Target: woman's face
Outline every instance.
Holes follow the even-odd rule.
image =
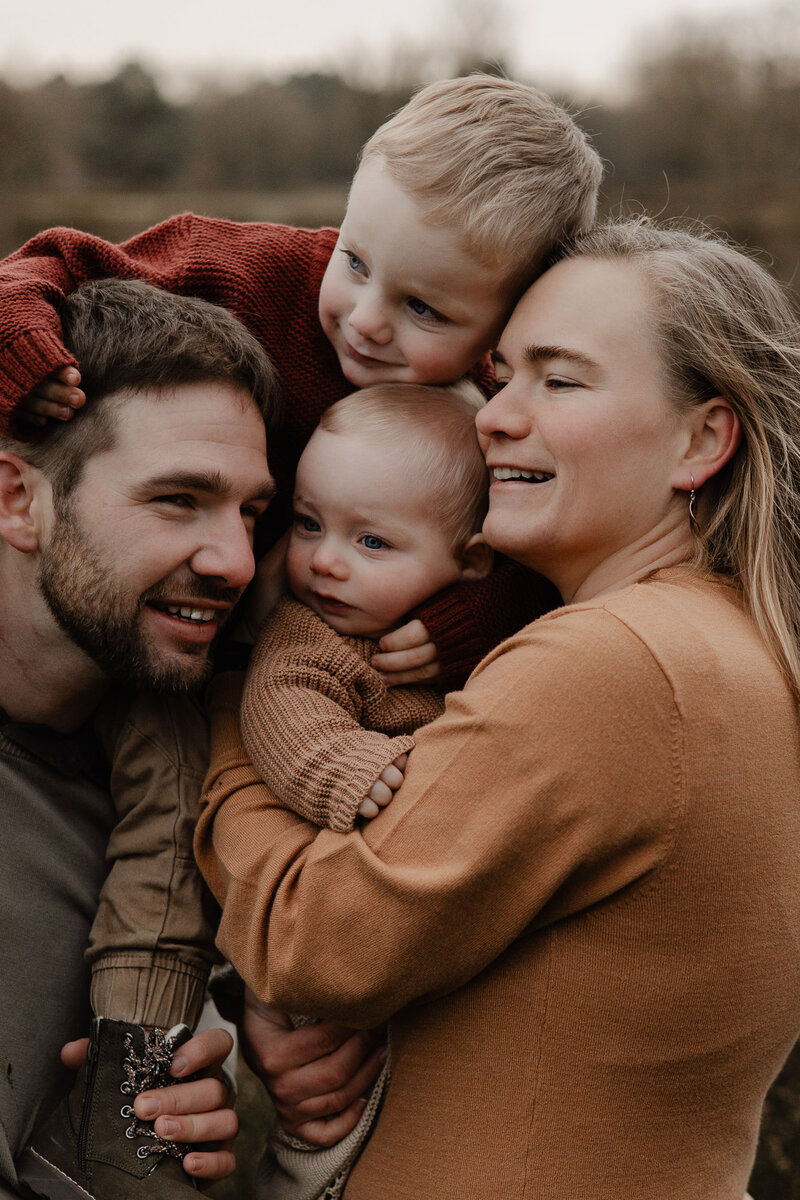
[[[673,489],[682,478],[680,463],[690,441],[688,422],[670,400],[657,350],[648,284],[631,264],[576,258],[555,265],[521,298],[501,338],[496,363],[501,390],[478,414],[477,428],[491,474],[490,509],[483,530],[493,547],[542,572],[559,587],[565,600],[585,598],[660,564],[665,548],[676,562],[689,555],[691,539],[685,501]]]

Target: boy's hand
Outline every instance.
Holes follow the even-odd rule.
[[[34,390],[20,401],[17,411],[20,420],[30,425],[43,426],[51,419],[65,421],[70,420],[76,410],[82,407],[86,401],[85,393],[78,387],[81,380],[80,372],[74,366],[65,366],[47,376],[36,386]]]
[[[261,1002],[250,990],[246,989],[241,1031],[242,1047],[248,1065],[260,1078],[272,1096],[280,1123],[285,1132],[322,1147],[332,1146],[356,1127],[364,1108],[367,1094],[382,1070],[386,1055],[385,1030],[355,1031],[333,1020],[324,1020],[293,1029],[287,1016]]]
[[[221,1068],[234,1043],[226,1030],[216,1028],[199,1033],[182,1045],[175,1053],[170,1073],[177,1079],[173,1086],[144,1092],[137,1096],[132,1107],[141,1120],[153,1120],[156,1133],[167,1140],[203,1144],[183,1159],[184,1170],[194,1178],[209,1180],[221,1179],[231,1174],[236,1164],[231,1145],[238,1128],[238,1120],[233,1109],[235,1094]],[[88,1039],[82,1039],[63,1046],[61,1057],[66,1066],[78,1070],[86,1055]],[[202,1072],[203,1078],[181,1083],[180,1078]]]
[[[395,792],[403,782],[404,772],[408,757],[407,752],[397,757],[382,773],[359,806],[358,812],[360,816],[370,819],[378,815],[378,812],[390,802]]]
[[[260,628],[285,591],[285,560],[289,537],[288,530],[258,562],[254,578],[247,589],[239,607],[239,615],[234,634],[236,640],[254,644]]]
[[[387,687],[432,680],[441,673],[437,649],[422,621],[416,619],[379,639],[380,652],[372,656],[371,665],[379,674]]]

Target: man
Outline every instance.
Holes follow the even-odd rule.
[[[94,380],[92,402],[74,425],[48,430],[38,443],[0,442],[0,803],[4,833],[0,850],[0,931],[5,966],[0,1014],[0,1181],[1,1195],[18,1195],[14,1161],[26,1143],[38,1114],[47,1110],[64,1081],[57,1060],[62,1044],[89,1031],[88,978],[83,956],[104,876],[106,843],[116,819],[108,791],[108,772],[93,733],[92,717],[104,711],[112,682],[178,692],[197,686],[207,672],[212,638],[253,574],[252,526],[273,491],[266,458],[264,417],[274,410],[277,389],[271,366],[255,340],[228,313],[198,301],[178,299],[141,284],[106,282],[83,288],[65,303],[63,319],[75,350]],[[181,1133],[191,1141],[229,1138],[236,1118],[220,1111],[226,1096],[222,1083],[210,1080],[201,1096],[190,1083],[163,1092],[162,1111],[203,1115]],[[219,1065],[230,1044],[226,1034],[214,1030],[183,1045],[184,1074]],[[206,1178],[229,1172],[231,1154],[204,1152],[186,1158],[186,1172]],[[191,1182],[174,1158],[157,1169],[170,1178],[169,1193],[188,1190]],[[169,610],[195,602],[214,615],[200,628]]]

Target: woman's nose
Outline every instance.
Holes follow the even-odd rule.
[[[510,385],[505,385],[479,410],[476,419],[476,428],[480,437],[485,438],[501,435],[515,439],[522,439],[530,434],[532,427],[532,420],[516,392]]]

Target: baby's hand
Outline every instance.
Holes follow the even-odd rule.
[[[78,386],[81,380],[80,372],[74,366],[65,366],[45,377],[18,405],[17,414],[20,420],[30,425],[44,426],[49,419],[67,421],[71,419],[75,411],[86,403],[86,395]]]
[[[360,804],[358,812],[360,816],[370,819],[378,815],[379,811],[388,804],[403,781],[408,755],[404,753],[397,757],[382,773],[378,780],[373,784],[364,800]]]
[[[379,644],[379,652],[372,657],[371,665],[379,674],[387,687],[433,680],[441,673],[437,649],[422,621],[415,619],[381,638]]]

